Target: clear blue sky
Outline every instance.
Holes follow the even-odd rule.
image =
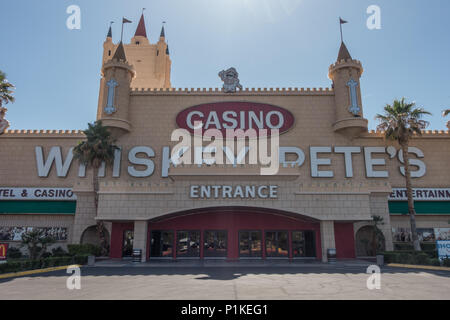
[[[146,8],[147,29],[151,42],[157,42],[162,21],[167,21],[166,36],[169,41],[172,61],[172,86],[177,87],[218,87],[222,84],[216,73],[226,67],[235,66],[240,74],[241,83],[246,87],[330,87],[331,83],[327,76],[328,66],[336,60],[340,42],[339,36],[338,15],[349,21],[344,27],[344,39],[353,57],[362,61],[365,70],[362,80],[363,107],[371,129],[375,128],[374,115],[380,112],[385,104],[404,96],[433,112],[430,129],[445,129],[445,121],[441,116],[441,111],[450,104],[450,39],[448,35],[450,28],[450,0],[199,0],[69,0],[22,0],[4,1],[0,1],[0,28],[2,32],[0,50],[0,69],[7,73],[9,80],[16,85],[16,103],[10,105],[7,117],[12,124],[11,129],[85,129],[87,122],[95,121],[99,84],[102,48],[109,22],[114,19],[113,39],[116,43],[120,37],[120,20],[123,15],[134,22],[126,27],[124,41],[129,41],[135,30],[142,8]],[[66,8],[73,3],[81,7],[81,30],[67,30],[66,25]],[[366,27],[367,7],[374,4],[381,7],[382,30],[370,30]]]

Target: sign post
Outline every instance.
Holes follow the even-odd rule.
[[[1,243],[0,244],[0,261],[3,261],[7,259],[8,245],[9,244]]]

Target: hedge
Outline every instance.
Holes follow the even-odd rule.
[[[88,259],[88,255],[77,255],[73,256],[55,257],[46,258],[38,260],[25,260],[9,261],[0,265],[0,274],[5,273],[9,273],[39,269],[76,264],[82,265],[86,264]]]
[[[439,266],[441,265],[440,261],[437,256],[437,252],[433,251],[423,251],[419,252],[411,251],[393,251],[389,252],[383,252],[384,258],[384,262],[387,263],[414,264],[412,265],[426,265]],[[444,259],[443,264],[445,266],[450,263],[450,259]]]
[[[101,256],[102,251],[100,247],[92,244],[70,244],[67,246],[68,248],[69,255],[73,256],[78,255],[88,255]]]
[[[396,242],[398,243],[394,243],[394,251],[414,251],[414,248],[412,243],[406,242]],[[436,244],[434,243],[429,243],[423,242],[421,243],[420,243],[422,251],[436,251]]]

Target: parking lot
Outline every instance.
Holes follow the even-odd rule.
[[[164,300],[173,299],[231,299],[235,300],[246,299],[265,299],[269,300],[278,299],[394,299],[428,299],[433,300],[450,299],[450,272],[442,271],[429,271],[383,267],[381,275],[381,289],[368,290],[366,282],[369,276],[364,266],[352,266],[307,265],[303,266],[263,266],[209,267],[187,266],[183,267],[151,266],[82,267],[81,272],[81,289],[68,290],[65,284],[69,275],[64,270],[48,273],[0,280],[0,299],[160,299]]]

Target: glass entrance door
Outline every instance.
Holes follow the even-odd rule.
[[[313,231],[292,231],[292,245],[293,257],[316,257],[315,248],[315,240]]]
[[[134,231],[132,230],[125,230],[123,233],[123,240],[122,253],[122,257],[131,257],[133,253],[133,249]]]
[[[208,231],[210,230],[204,232],[204,257],[227,257],[227,231]]]
[[[239,231],[239,253],[240,257],[262,257],[262,238],[261,231]]]
[[[150,257],[171,258],[173,257],[173,231],[151,231],[150,250]]]
[[[289,250],[288,231],[269,231],[265,233],[266,255],[268,257],[282,257],[289,258]]]
[[[190,257],[200,257],[200,231],[178,231],[177,234],[177,253],[176,251],[177,258]]]

